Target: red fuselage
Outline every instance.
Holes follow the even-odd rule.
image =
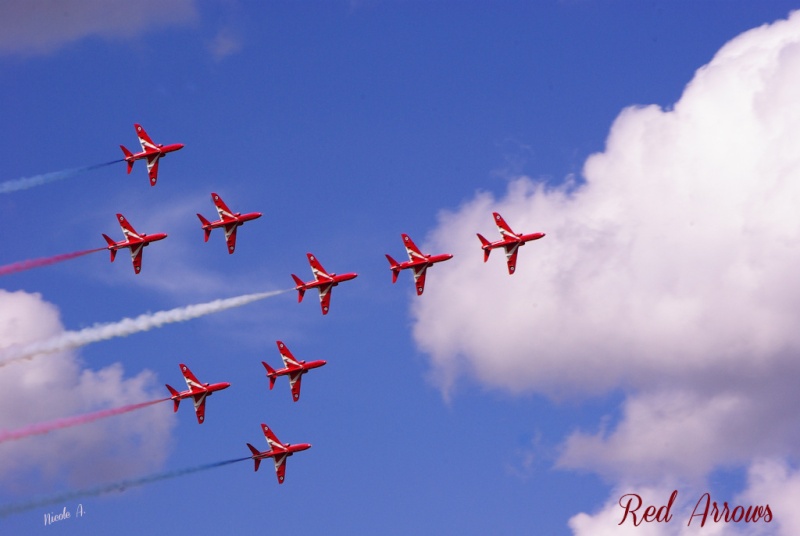
[[[401,270],[408,269],[425,265],[425,266],[429,267],[436,263],[437,263],[449,260],[454,256],[451,254],[441,254],[437,255],[426,255],[424,259],[410,260],[398,263],[397,267]]]
[[[153,234],[140,234],[141,239],[133,238],[117,242],[113,245],[109,245],[106,249],[113,250],[134,247],[141,244],[143,247],[148,245],[152,242],[161,240],[169,236],[165,233],[155,233]]]
[[[544,237],[546,233],[532,233],[528,234],[524,234],[518,235],[514,238],[510,237],[506,235],[504,239],[482,246],[482,249],[489,250],[514,244],[521,246],[527,242],[540,239]]]
[[[357,277],[357,273],[349,273],[341,274],[329,273],[327,278],[322,278],[319,280],[313,280],[302,284],[295,287],[296,290],[305,290],[322,287],[331,287],[336,286],[340,283],[346,281],[351,280]]]
[[[281,456],[290,456],[297,452],[303,451],[309,449],[312,445],[308,443],[301,443],[297,444],[284,444],[285,449],[265,451],[252,456],[253,460],[257,460]]]
[[[310,370],[321,367],[328,363],[324,360],[317,360],[306,363],[308,362],[302,361],[298,361],[299,367],[277,369],[270,373],[268,371],[267,376],[271,378],[274,377],[278,377],[294,373],[298,373],[304,374]]]
[[[196,395],[204,392],[209,397],[213,392],[223,390],[230,387],[230,383],[226,382],[220,382],[218,383],[211,384],[207,383],[202,385],[204,390],[200,390],[193,392],[190,390],[183,391],[178,393],[177,395],[174,395],[170,398],[175,401],[181,400],[186,398],[190,398]]]
[[[125,156],[125,161],[132,163],[137,160],[148,158],[156,155],[160,158],[171,152],[177,151],[184,148],[184,144],[176,143],[178,144],[173,144],[165,145],[161,144],[156,146],[156,149],[150,149],[139,152],[126,157]]]
[[[261,217],[263,213],[257,212],[252,212],[244,214],[238,213],[233,214],[233,219],[227,221],[220,219],[203,225],[203,230],[208,230],[216,228],[225,227],[232,224],[239,226],[243,225],[245,222],[257,219]]]

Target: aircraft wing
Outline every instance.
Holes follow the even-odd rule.
[[[278,348],[285,367],[288,369],[294,369],[299,368],[299,364],[297,360],[290,351],[285,345],[282,341],[277,341]]]
[[[181,364],[180,367],[188,388],[192,393],[196,393],[204,390],[202,384],[185,364]]]
[[[498,230],[503,238],[510,237],[516,238],[517,236],[511,229],[509,225],[505,221],[499,213],[495,212],[493,214]]]
[[[141,270],[142,260],[142,256],[144,244],[142,243],[130,246],[130,249],[134,270],[136,274],[139,274]]]
[[[269,445],[272,450],[284,451],[286,448],[275,435],[270,429],[267,425],[262,423],[262,430]]]
[[[423,265],[420,267],[414,267],[413,272],[416,287],[417,295],[422,295],[423,294],[426,278],[427,265]]]
[[[205,409],[205,405],[207,394],[206,392],[196,394],[192,396],[197,419],[199,424],[202,424],[204,421]]]
[[[141,125],[135,124],[135,128],[137,136],[139,140],[142,150],[145,151],[157,149],[156,145],[151,139]]]
[[[140,240],[141,236],[136,232],[132,226],[126,219],[122,214],[117,214],[118,221],[119,221],[122,232],[128,242],[133,238],[135,240]]]
[[[332,285],[324,285],[319,287],[319,294],[322,312],[323,316],[328,313],[330,305]]]
[[[515,270],[519,245],[519,243],[506,244],[505,249],[507,260],[508,270],[509,274],[514,274]]]
[[[307,255],[315,280],[319,281],[322,280],[328,280],[332,279],[326,270],[322,266],[313,254],[308,253]]]
[[[294,402],[295,401],[299,400],[300,394],[301,382],[302,376],[302,372],[298,371],[289,374],[289,379]]]
[[[229,254],[233,254],[235,249],[236,242],[236,238],[237,224],[233,223],[224,226],[227,245],[228,247]]]
[[[223,221],[230,221],[235,219],[232,212],[217,193],[212,193],[212,199],[214,203],[220,219]]]
[[[288,456],[285,454],[278,454],[273,457],[277,477],[279,484],[282,484],[285,478],[286,460]]]
[[[402,234],[404,245],[410,261],[419,260],[423,260],[426,258],[415,244],[408,235]]]
[[[157,181],[158,169],[159,154],[147,156],[147,165],[151,186],[155,185]]]

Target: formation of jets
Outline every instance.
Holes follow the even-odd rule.
[[[408,257],[408,261],[398,262],[386,253],[392,275],[392,283],[396,282],[402,270],[411,270],[417,295],[422,295],[425,288],[427,269],[436,264],[452,259],[452,254],[424,254],[408,235],[403,233],[401,237]],[[302,302],[306,290],[315,289],[319,292],[320,304],[323,316],[329,313],[332,288],[357,277],[356,273],[338,274],[326,271],[314,254],[306,253],[314,279],[306,282],[291,273],[298,295],[298,302]],[[212,191],[211,197],[220,218],[211,222],[198,213],[204,235],[204,241],[208,242],[212,230],[219,228],[224,230],[228,253],[233,254],[235,250],[237,229],[245,223],[262,217],[261,212],[240,213],[231,211],[219,195]],[[530,241],[541,239],[545,233],[516,234],[499,213],[494,212],[493,217],[501,237],[499,241],[491,242],[478,233],[486,263],[493,249],[504,248],[509,275],[515,274],[519,247]],[[276,342],[284,367],[274,370],[267,362],[262,361],[272,391],[278,377],[287,375],[294,403],[299,400],[302,376],[311,370],[327,365],[324,360],[306,362],[295,357],[281,340]],[[205,421],[205,405],[207,397],[230,386],[227,382],[209,384],[200,382],[185,364],[179,364],[188,388],[180,393],[167,384],[176,413],[181,399],[192,398],[198,424]],[[261,452],[248,442],[254,463],[254,471],[258,470],[262,459],[272,458],[279,484],[284,482],[287,458],[297,452],[309,449],[311,445],[307,443],[294,444],[282,443],[267,425],[260,424],[270,450]],[[134,154],[121,145],[129,175],[136,160],[146,160],[151,186],[157,183],[159,159],[169,153],[184,148],[183,144],[161,145],[153,142],[141,125],[134,124],[143,151]],[[117,250],[124,248],[130,249],[135,273],[140,274],[143,248],[153,242],[167,238],[165,233],[151,234],[137,233],[122,214],[116,214],[125,239],[117,243],[104,234],[113,263]]]
[[[221,391],[231,386],[229,382],[212,383],[201,383],[187,366],[181,362],[179,366],[187,385],[187,390],[179,392],[167,383],[166,387],[170,394],[170,398],[174,403],[174,412],[178,411],[180,401],[184,399],[191,399],[194,405],[197,421],[200,425],[205,422],[205,406],[207,398],[217,391]],[[324,366],[327,361],[319,360],[308,362],[296,359],[282,341],[276,341],[277,346],[284,364],[284,368],[276,370],[271,368],[266,362],[261,361],[267,372],[269,380],[269,390],[273,389],[277,377],[285,375],[289,377],[292,395],[295,402],[299,400],[302,375],[313,369]],[[270,447],[269,451],[261,452],[248,443],[257,472],[262,459],[273,458],[279,483],[283,483],[285,474],[285,464],[286,458],[296,452],[310,448],[310,444],[298,444],[294,445],[281,443],[266,425],[262,424],[263,431]]]
[[[427,269],[437,263],[449,260],[454,256],[448,253],[435,255],[423,254],[407,234],[400,234],[409,259],[399,263],[386,253],[392,275],[392,283],[396,282],[400,272],[407,269],[412,271],[417,295],[423,295]],[[262,217],[261,212],[240,213],[231,211],[219,195],[212,192],[211,197],[220,218],[213,222],[198,214],[204,234],[204,241],[208,242],[212,230],[218,228],[224,229],[228,253],[233,254],[235,250],[237,228],[247,222]],[[546,233],[516,234],[499,213],[494,212],[493,217],[501,236],[500,240],[491,242],[478,233],[484,255],[484,262],[488,261],[491,251],[497,248],[504,248],[509,274],[515,274],[519,247],[530,241],[541,239]],[[336,274],[327,272],[312,254],[307,253],[314,280],[305,282],[292,273],[298,293],[298,302],[302,301],[306,290],[316,288],[319,292],[322,315],[329,313],[332,288],[340,283],[357,277],[357,273]],[[127,170],[130,174],[135,160],[146,159],[151,186],[156,185],[158,170],[158,160],[169,153],[182,149],[185,145],[178,143],[169,145],[155,144],[140,124],[134,124],[135,129],[143,151],[134,154],[120,144],[128,165]],[[165,238],[167,234],[147,235],[136,233],[123,217],[118,215],[126,240],[117,243],[104,234],[113,261],[117,249],[128,247],[131,251],[135,273],[141,273],[141,249],[151,242]]]
[[[156,186],[159,165],[158,160],[169,153],[182,149],[184,145],[179,143],[167,145],[159,144],[155,144],[140,124],[134,124],[136,132],[142,151],[134,154],[121,144],[120,147],[124,155],[124,159],[127,163],[127,173],[130,174],[135,161],[145,159],[151,186]]]

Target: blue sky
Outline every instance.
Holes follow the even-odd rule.
[[[721,500],[766,501],[764,457],[784,468],[792,481],[795,436],[775,434],[774,449],[746,441],[740,452],[721,452],[714,441],[680,454],[698,464],[647,457],[659,429],[657,408],[712,407],[729,395],[740,416],[764,415],[741,402],[753,386],[718,391],[696,378],[741,366],[743,354],[763,364],[756,377],[783,370],[799,343],[779,328],[791,324],[793,308],[769,305],[780,292],[759,284],[769,280],[790,288],[790,273],[748,264],[733,276],[757,289],[729,306],[770,326],[740,339],[726,334],[740,327],[715,309],[700,317],[719,348],[676,320],[673,331],[625,321],[651,316],[653,325],[673,325],[667,297],[703,305],[731,293],[696,291],[714,284],[693,275],[729,242],[722,220],[749,219],[761,236],[774,228],[795,228],[796,218],[770,205],[776,187],[728,187],[744,164],[718,165],[717,152],[742,153],[738,141],[707,134],[700,119],[728,94],[704,79],[685,88],[724,45],[745,31],[788,17],[793,2],[319,2],[315,3],[177,2],[164,12],[152,1],[92,7],[79,2],[66,13],[0,6],[0,96],[4,105],[2,181],[121,158],[118,146],[137,147],[133,123],[141,123],[157,143],[184,143],[186,148],[161,160],[158,186],[150,187],[141,161],[128,176],[122,163],[0,198],[4,221],[0,264],[103,246],[102,233],[121,239],[114,215],[121,211],[140,232],[170,234],[144,252],[143,271],[136,277],[124,253],[111,265],[105,252],[2,278],[2,346],[183,305],[292,286],[291,273],[310,278],[305,254],[312,251],[329,271],[360,273],[334,290],[330,315],[323,317],[313,294],[299,304],[291,292],[218,314],[6,367],[3,429],[167,395],[162,384],[183,385],[177,363],[187,363],[203,382],[229,381],[232,387],[208,400],[206,423],[199,427],[188,406],[174,414],[167,403],[124,417],[0,446],[0,504],[14,504],[38,496],[248,455],[245,442],[266,448],[259,424],[265,421],[283,441],[312,443],[314,447],[291,458],[281,487],[267,463],[254,475],[250,461],[103,496],[66,501],[0,520],[3,533],[125,534],[186,529],[316,533],[623,534],[611,505],[624,492],[648,489],[654,503],[677,487],[691,503],[699,490],[715,492]],[[674,249],[699,263],[675,266],[676,280],[648,281],[663,259],[648,250],[619,248],[663,234],[633,235],[625,206],[638,198],[659,198],[691,250]],[[517,275],[508,277],[497,252],[484,266],[475,232],[494,237],[491,210],[500,210],[516,231],[549,233],[520,252]],[[393,287],[384,254],[404,256],[399,233],[407,233],[428,253],[454,252],[454,259],[429,270],[425,296],[417,297],[406,272]],[[329,365],[305,376],[301,401],[293,403],[284,378],[270,392],[260,361],[278,364],[277,338],[302,359],[326,359]],[[212,190],[237,211],[265,214],[240,229],[235,255],[228,255],[218,230],[206,245],[195,214],[213,215]],[[672,119],[698,154],[647,128]],[[45,528],[42,515],[80,504],[86,515]],[[749,162],[788,161],[780,171],[798,166],[783,149],[756,154]],[[727,132],[759,132],[755,124],[718,121]],[[719,207],[701,211],[680,199],[720,199]],[[768,258],[798,238],[792,234],[761,253]],[[655,351],[679,332],[687,345]],[[623,329],[608,331],[603,319],[616,315]],[[609,453],[615,450],[630,456],[630,468]],[[773,68],[791,79],[795,64]],[[725,371],[719,381],[747,382]],[[740,206],[738,195],[764,204]],[[709,354],[724,356],[694,369]],[[656,431],[635,427],[650,418]],[[702,182],[717,169],[731,173]],[[622,289],[609,299],[600,288]],[[648,172],[670,166],[671,176]],[[513,326],[494,320],[514,316]]]

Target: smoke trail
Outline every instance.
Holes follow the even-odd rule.
[[[99,324],[77,331],[68,331],[46,340],[23,345],[16,345],[0,350],[0,367],[16,361],[32,358],[37,355],[58,352],[76,348],[96,342],[118,337],[122,337],[159,327],[169,323],[181,322],[244,305],[294,290],[294,288],[246,295],[182,307],[160,312],[143,314],[135,318],[126,318],[114,323]]]
[[[85,172],[104,167],[123,161],[125,159],[119,159],[112,161],[95,165],[41,174],[29,177],[25,177],[0,183],[0,194],[4,194],[28,189],[51,182],[70,178]]]
[[[71,417],[60,419],[46,423],[42,423],[28,426],[14,431],[0,431],[0,443],[25,438],[30,436],[44,434],[54,430],[90,423],[100,419],[122,414],[153,405],[170,399],[169,397],[161,399],[119,407]]]
[[[82,490],[78,490],[33,500],[27,502],[0,506],[0,518],[56,503],[61,503],[80,498],[97,496],[116,491],[123,491],[128,488],[134,487],[174,478],[231,464],[251,459],[251,457],[244,457],[177,470],[159,473],[134,479],[130,479]]]
[[[58,255],[50,257],[22,261],[10,264],[4,266],[0,266],[0,276],[3,276],[43,266],[49,265],[83,256],[88,254],[107,249],[108,248],[97,248],[93,249]]]

